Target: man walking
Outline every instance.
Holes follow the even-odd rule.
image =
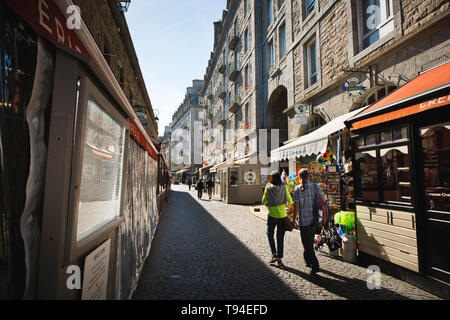
[[[209,198],[210,201],[212,198],[212,194],[214,186],[214,183],[210,176],[206,183],[207,190]]]
[[[301,185],[297,186],[294,191],[293,202],[294,200],[294,226],[296,227],[300,226],[301,239],[304,249],[304,257],[307,267],[312,267],[311,275],[315,275],[319,270],[319,263],[315,254],[314,247],[314,231],[316,224],[314,211],[317,206],[318,200],[322,197],[322,193],[318,185],[308,180],[309,174],[306,169],[302,169],[300,172]]]
[[[192,181],[190,177],[189,179],[188,177],[187,182],[189,189],[189,191],[191,191]]]

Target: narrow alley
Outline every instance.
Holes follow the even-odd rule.
[[[323,300],[348,299],[352,300],[365,299],[439,299],[434,296],[407,283],[386,275],[381,276],[381,290],[369,290],[366,283],[368,275],[365,268],[346,263],[322,254],[317,255],[321,265],[321,270],[316,278],[311,278],[309,270],[303,262],[299,231],[294,231],[286,234],[284,269],[268,265],[270,251],[265,232],[266,222],[249,213],[249,206],[231,205],[216,201],[198,200],[194,188],[189,192],[187,186],[174,184],[165,213],[162,216],[153,243],[151,252],[143,271],[134,299],[201,300],[284,300],[304,299]]]

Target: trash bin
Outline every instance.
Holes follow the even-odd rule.
[[[357,257],[356,240],[353,235],[344,235],[342,239],[342,253],[343,261],[350,263],[356,263],[357,261]]]

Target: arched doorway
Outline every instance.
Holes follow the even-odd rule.
[[[270,156],[270,151],[282,146],[289,139],[288,130],[288,120],[287,115],[282,112],[288,107],[288,93],[287,88],[283,86],[279,86],[278,88],[273,91],[269,99],[267,106],[265,117],[265,128],[270,131],[274,130],[278,130],[279,134],[278,141],[272,141],[272,132],[268,136],[268,151],[269,149],[268,156]],[[289,161],[281,161],[279,164],[281,170],[285,170],[289,174]]]
[[[288,95],[287,88],[283,86],[279,86],[278,88],[274,90],[268,102],[266,115],[265,118],[265,129],[279,129],[279,146],[283,146],[284,142],[288,140],[288,120],[287,116],[283,112],[287,107],[288,99]]]

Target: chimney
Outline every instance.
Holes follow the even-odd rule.
[[[218,41],[221,33],[222,25],[222,21],[216,21],[218,22],[214,22],[214,51],[215,51],[217,44]]]

